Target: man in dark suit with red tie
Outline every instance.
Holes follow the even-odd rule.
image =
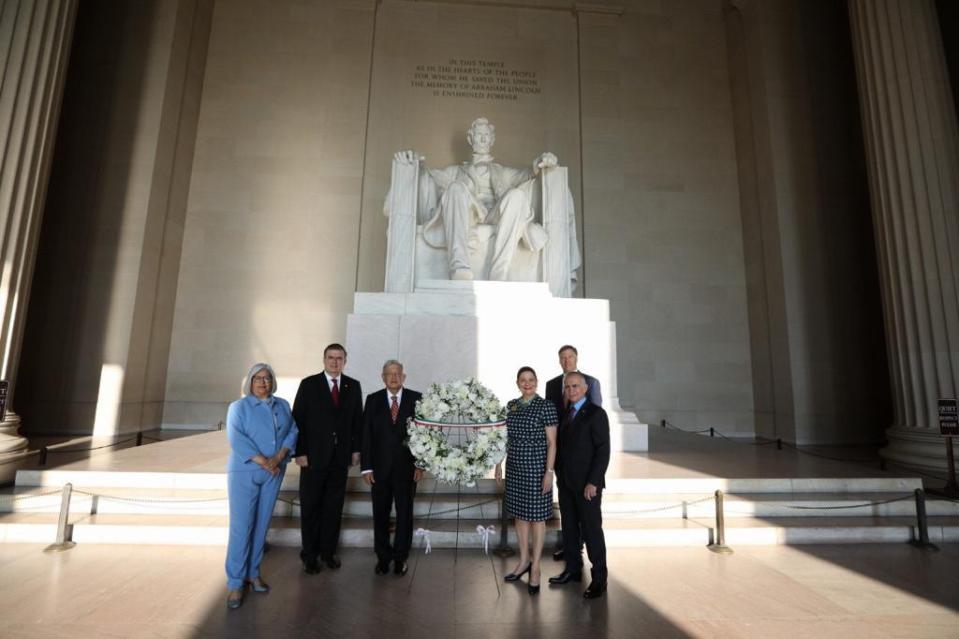
[[[585,544],[592,567],[592,581],[583,596],[588,599],[600,597],[606,592],[608,574],[605,541],[602,525],[601,500],[605,482],[605,474],[610,458],[610,442],[608,418],[604,409],[588,401],[586,379],[580,372],[567,373],[564,383],[567,403],[567,411],[562,417],[557,439],[557,454],[555,468],[558,479],[559,500],[566,566],[562,573],[549,579],[550,584],[559,585],[582,580],[583,562],[581,552],[581,537]]]
[[[386,388],[370,394],[365,401],[361,466],[364,479],[371,489],[374,524],[374,548],[377,558],[375,574],[389,573],[390,562],[394,562],[394,574],[401,576],[407,573],[407,560],[413,538],[413,503],[416,483],[424,472],[414,466],[414,458],[407,445],[407,420],[414,415],[415,404],[422,397],[419,392],[404,388],[405,376],[402,363],[391,359],[383,365],[382,376]],[[396,528],[393,543],[390,545],[389,518],[395,502]]]
[[[340,568],[340,560],[336,553],[338,542],[349,467],[359,463],[362,432],[362,391],[359,381],[342,374],[348,356],[344,347],[334,343],[324,349],[324,372],[302,379],[297,391],[292,412],[299,430],[295,460],[300,469],[300,492],[302,548],[300,553],[306,574],[314,574],[320,571],[320,558],[331,570]]]

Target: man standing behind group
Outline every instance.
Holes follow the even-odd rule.
[[[610,458],[610,442],[608,417],[604,409],[587,400],[585,378],[580,372],[567,373],[564,383],[568,407],[560,419],[555,469],[558,480],[562,530],[565,546],[566,568],[558,575],[549,579],[550,584],[559,585],[582,580],[583,561],[580,548],[583,540],[592,566],[592,581],[583,596],[588,599],[602,596],[606,592],[608,574],[604,533],[602,527],[601,497],[605,484],[605,474]]]
[[[407,421],[414,413],[415,404],[421,397],[421,393],[403,387],[406,379],[402,363],[390,359],[383,365],[382,378],[386,387],[368,396],[364,408],[362,458],[361,466],[364,479],[371,488],[374,523],[374,549],[377,556],[375,574],[387,574],[392,560],[396,576],[403,576],[407,571],[407,560],[413,537],[413,502],[416,482],[422,478],[423,471],[414,466],[414,458],[405,442]],[[390,544],[389,520],[394,501],[396,512],[396,527],[393,545]]]
[[[564,380],[567,374],[573,372],[581,372],[587,384],[587,397],[590,402],[598,406],[602,406],[601,386],[597,379],[578,370],[578,352],[576,347],[567,344],[561,347],[558,352],[560,365],[563,373],[549,380],[546,386],[546,399],[553,402],[556,407],[558,415],[563,415],[566,410],[566,402],[564,392]]]
[[[346,348],[334,342],[324,349],[324,372],[306,378],[301,381],[294,401],[293,414],[300,431],[295,460],[300,469],[300,491],[302,547],[301,556],[306,574],[314,574],[320,571],[319,558],[331,569],[340,568],[340,558],[336,555],[349,467],[359,463],[362,432],[362,390],[358,381],[342,374],[347,358]]]
[[[558,352],[560,365],[563,373],[548,381],[546,387],[546,399],[552,402],[556,407],[557,415],[561,416],[565,415],[567,410],[564,387],[564,381],[567,375],[572,372],[578,372],[578,352],[576,347],[567,344],[561,347]],[[602,407],[602,399],[600,382],[596,378],[581,372],[586,382],[587,388],[586,392],[588,401],[598,406]],[[564,558],[564,545],[562,540],[553,552],[553,559],[558,562]]]

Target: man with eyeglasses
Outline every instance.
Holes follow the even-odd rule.
[[[557,585],[582,581],[583,563],[580,547],[584,541],[592,567],[592,581],[582,596],[588,599],[601,597],[606,592],[608,575],[604,532],[602,527],[601,498],[610,457],[610,442],[608,417],[604,409],[588,401],[586,380],[581,372],[566,373],[564,384],[567,408],[560,420],[555,468],[559,493],[562,529],[565,546],[565,569],[559,574],[549,579],[550,584]]]
[[[348,354],[342,345],[334,343],[324,349],[324,371],[301,380],[294,403],[293,414],[300,431],[297,443],[295,460],[300,469],[300,493],[302,549],[300,554],[307,575],[320,572],[320,559],[331,569],[338,569],[341,564],[337,551],[349,466],[359,464],[362,435],[362,391],[359,381],[342,374]]]
[[[588,401],[598,406],[602,406],[602,399],[601,388],[599,380],[587,374],[581,372],[578,368],[578,351],[575,346],[567,344],[560,347],[558,353],[562,374],[550,379],[546,385],[545,397],[556,406],[557,415],[563,416],[566,412],[567,406],[564,388],[564,381],[569,373],[576,371],[582,374],[586,383]],[[554,561],[562,561],[564,556],[564,542],[560,540],[552,555]]]
[[[413,502],[417,483],[425,472],[415,467],[413,455],[407,445],[407,420],[413,416],[416,402],[421,398],[421,393],[404,387],[406,376],[402,363],[390,359],[382,367],[382,379],[386,387],[367,396],[364,412],[361,466],[364,480],[370,486],[374,520],[374,549],[377,559],[374,570],[377,575],[387,574],[392,560],[395,576],[404,576],[407,571],[407,560],[413,537]],[[390,513],[395,504],[396,527],[392,544],[390,540],[389,525]]]

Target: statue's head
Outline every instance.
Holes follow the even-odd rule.
[[[467,133],[467,140],[476,154],[489,154],[495,140],[495,128],[486,117],[481,117],[474,120],[471,124]]]

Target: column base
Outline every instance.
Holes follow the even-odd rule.
[[[886,447],[880,450],[880,454],[884,459],[897,465],[922,471],[927,471],[945,477],[948,471],[948,466],[946,454],[946,439],[939,434],[937,430],[902,427],[891,427],[886,432],[888,443]],[[959,442],[953,441],[954,450],[959,448]]]
[[[0,485],[13,482],[16,472],[29,457],[28,446],[28,440],[17,433],[21,422],[20,417],[9,410],[3,422],[0,422]]]

